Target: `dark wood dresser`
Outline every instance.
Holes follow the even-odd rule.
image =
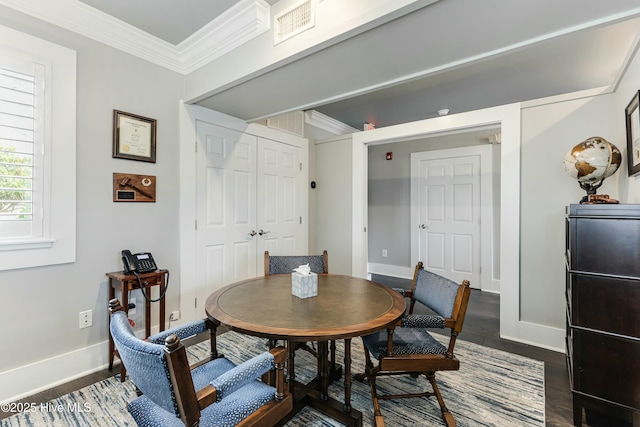
[[[574,425],[581,426],[583,410],[588,414],[606,414],[640,427],[640,205],[610,204],[576,205],[567,206],[566,219],[566,292],[567,306],[566,345],[568,369],[573,396],[573,409]]]

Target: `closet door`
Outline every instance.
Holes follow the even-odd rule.
[[[233,282],[256,276],[256,248],[257,236],[252,235],[256,225],[256,137],[198,120],[197,125],[196,184],[196,265],[197,286],[195,290],[196,310],[204,309],[205,300],[213,291]]]
[[[304,181],[300,156],[301,148],[280,142],[258,137],[257,199],[258,249],[259,259],[266,249],[273,255],[284,255],[307,254],[307,242],[301,209],[303,203]],[[263,261],[258,269],[263,268]]]

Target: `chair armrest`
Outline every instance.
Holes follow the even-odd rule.
[[[412,328],[435,328],[444,329],[446,324],[446,320],[442,317],[437,315],[405,315],[401,320],[401,327]]]
[[[216,389],[216,400],[220,401],[226,396],[250,382],[258,379],[263,374],[269,371],[275,367],[274,362],[274,356],[269,352],[265,352],[248,360],[221,375],[209,384]]]
[[[181,341],[204,332],[208,330],[205,320],[198,320],[172,328],[151,336],[147,338],[147,341],[157,344],[164,345],[166,338],[173,334],[175,334]]]

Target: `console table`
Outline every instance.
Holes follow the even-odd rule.
[[[117,289],[120,293],[120,302],[128,313],[128,295],[131,290],[141,289],[137,276],[132,274],[126,274],[121,271],[106,274],[109,279],[109,300],[116,297],[115,292]],[[166,276],[169,270],[158,270],[153,272],[140,274],[140,283],[148,294],[153,286],[159,286],[161,293],[166,284]],[[150,314],[151,302],[145,298],[144,315],[145,333],[145,337],[151,336],[151,325]],[[165,331],[165,299],[161,298],[159,302],[159,331]],[[110,333],[109,334],[109,370],[113,369],[114,355],[119,357]],[[125,380],[126,369],[121,362],[120,372],[121,376],[121,383]]]

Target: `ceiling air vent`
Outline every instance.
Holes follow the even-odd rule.
[[[274,44],[277,44],[290,38],[306,30],[315,26],[315,9],[313,4],[313,0],[307,0],[298,3],[282,12],[274,17]]]

